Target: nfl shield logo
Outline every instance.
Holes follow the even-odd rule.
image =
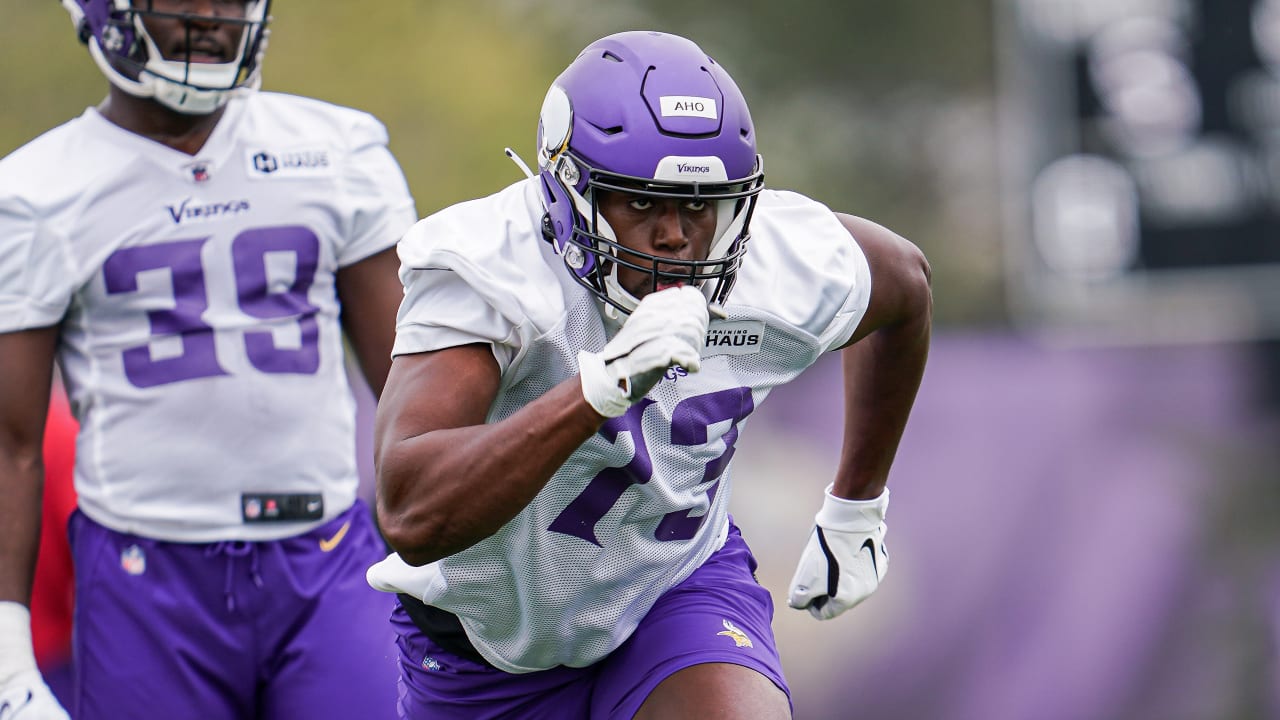
[[[144,552],[137,544],[128,547],[121,554],[121,566],[124,571],[130,575],[137,576],[143,574],[146,569],[146,560]]]
[[[194,182],[201,183],[210,180],[211,176],[210,168],[208,162],[203,160],[196,160],[182,166],[190,173],[191,178]]]

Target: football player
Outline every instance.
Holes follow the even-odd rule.
[[[754,578],[755,560],[728,512],[732,459],[743,425],[772,389],[791,380],[827,351],[841,350],[846,377],[844,451],[791,585],[789,605],[832,619],[872,594],[888,569],[884,543],[889,471],[924,369],[931,326],[929,267],[916,246],[875,223],[834,211],[800,194],[765,189],[755,133],[743,95],[725,70],[690,40],[657,32],[626,32],[595,41],[553,82],[540,112],[537,173],[489,197],[453,206],[418,222],[400,244],[405,298],[400,308],[392,367],[377,416],[378,515],[395,553],[369,570],[370,583],[401,598],[392,622],[398,628],[404,711],[410,718],[781,718],[790,716],[790,699],[771,631],[771,596]]]
[[[388,367],[400,290],[394,244],[417,217],[403,174],[387,148],[385,127],[366,113],[304,98],[258,91],[270,0],[63,0],[78,34],[110,84],[105,100],[0,160],[0,497],[0,710],[25,718],[64,718],[31,661],[27,607],[40,518],[41,438],[55,356],[80,426],[74,475],[80,506],[69,522],[76,576],[73,713],[78,718],[394,718],[396,669],[388,617],[394,600],[367,587],[363,571],[387,552],[367,507],[357,499],[354,402],[344,370],[344,332],[370,386],[380,392]]]

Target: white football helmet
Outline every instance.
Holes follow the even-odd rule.
[[[112,84],[134,96],[152,98],[175,111],[187,114],[208,114],[222,106],[234,93],[255,90],[260,84],[261,59],[266,46],[270,0],[245,0],[243,17],[205,16],[167,9],[184,7],[183,3],[171,0],[158,3],[154,0],[61,0],[97,65]],[[191,62],[192,46],[187,44],[184,58],[167,60],[146,28],[144,19],[157,18],[184,22],[189,42],[193,35],[193,24],[234,24],[242,27],[239,46],[224,63]]]

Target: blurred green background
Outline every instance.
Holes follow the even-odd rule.
[[[990,11],[986,2],[928,3],[832,2],[634,2],[611,4],[580,0],[437,2],[422,0],[380,0],[375,4],[320,0],[276,2],[264,78],[265,89],[308,95],[369,110],[385,122],[422,214],[498,189],[519,175],[502,151],[508,145],[531,161],[540,99],[555,76],[588,42],[616,30],[652,28],[690,35],[732,72],[750,102],[771,186],[806,192],[834,207],[878,220],[923,245],[933,261],[938,292],[949,299],[937,305],[941,323],[999,322],[1001,312],[994,174]],[[50,127],[76,115],[104,95],[105,82],[76,41],[67,17],[54,0],[2,0],[6,20],[0,27],[0,95],[7,110],[0,114],[0,154],[5,154]]]

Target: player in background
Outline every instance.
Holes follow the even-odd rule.
[[[772,389],[792,379],[827,351],[841,350],[845,374],[844,452],[824,497],[812,478],[777,478],[822,501],[788,601],[821,619],[833,618],[873,593],[888,567],[884,544],[888,473],[925,367],[931,322],[929,267],[916,246],[877,224],[840,213],[795,193],[766,190],[748,106],[730,76],[690,40],[662,33],[628,31],[593,43],[554,81],[541,108],[537,173],[489,197],[454,206],[420,221],[399,244],[406,296],[399,313],[394,359],[375,427],[379,518],[395,553],[369,570],[371,585],[398,594],[403,713],[409,718],[781,718],[790,715],[789,695],[774,644],[770,595],[754,578],[755,560],[729,515],[731,458],[744,423]]]
[[[385,380],[400,293],[394,244],[417,217],[403,174],[387,148],[386,129],[369,114],[300,97],[258,91],[270,0],[64,0],[77,32],[110,84],[105,100],[0,160],[0,498],[0,706],[24,719],[64,717],[32,663],[27,608],[39,533],[42,437],[55,355],[80,427],[74,476],[79,506],[69,523],[76,573],[73,714],[78,718],[394,718],[396,670],[387,618],[394,603],[365,584],[364,569],[386,553],[368,507],[357,501],[354,402],[344,371],[344,332],[370,386],[379,393]]]

